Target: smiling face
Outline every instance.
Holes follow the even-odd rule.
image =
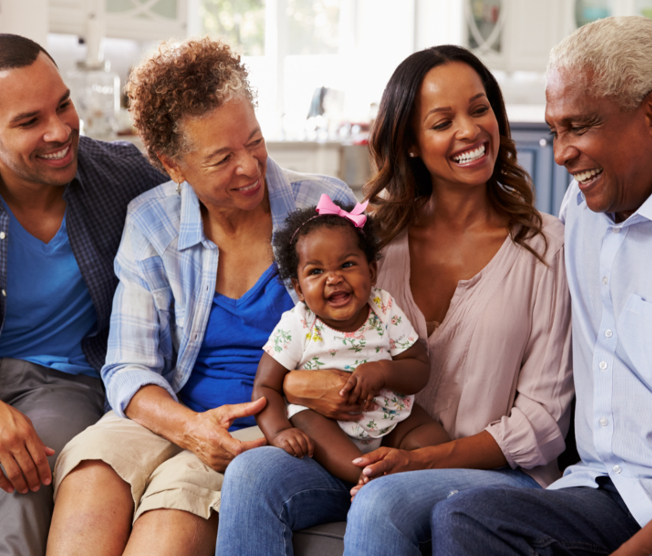
[[[237,210],[252,210],[260,204],[265,195],[265,180],[267,153],[263,136],[251,103],[245,99],[233,99],[200,118],[188,118],[183,125],[183,131],[193,147],[179,164],[161,157],[163,163],[173,180],[177,182],[187,181],[201,202],[209,211],[226,212]]]
[[[587,73],[554,70],[549,73],[546,91],[546,120],[554,136],[554,154],[556,163],[564,166],[577,181],[589,208],[594,211],[616,213],[617,220],[621,221],[637,210],[652,192],[652,111],[650,94],[637,109],[623,112],[615,101],[606,97],[594,98],[586,94],[586,83],[592,76]]]
[[[299,298],[329,327],[345,332],[355,331],[363,325],[368,315],[367,306],[371,289],[376,279],[376,261],[369,263],[364,253],[360,248],[355,232],[349,227],[319,227],[299,239],[296,246],[299,262],[297,271],[298,279],[292,278],[292,282]]]
[[[431,175],[433,187],[452,187],[485,185],[491,177],[497,157],[500,143],[499,127],[479,75],[467,64],[460,62],[451,62],[431,69],[425,76],[415,102],[413,125],[416,143],[411,149],[421,159]]]
[[[0,72],[0,176],[6,187],[15,187],[33,189],[45,186],[64,186],[74,178],[77,168],[77,153],[79,138],[79,118],[70,99],[70,93],[53,62],[41,52],[34,63],[29,66],[7,70]]]

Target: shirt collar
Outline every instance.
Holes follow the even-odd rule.
[[[624,226],[634,223],[638,221],[638,215],[648,220],[652,221],[652,194],[645,201],[628,219],[623,222],[615,224],[614,213],[603,213],[605,218],[609,221],[611,225]],[[582,204],[585,200],[584,194],[580,191],[578,191],[576,199],[578,205]]]
[[[178,248],[181,249],[192,247],[202,242],[206,239],[204,233],[199,200],[193,190],[186,181],[181,184],[181,209]]]
[[[266,181],[273,223],[273,231],[276,231],[278,227],[282,226],[289,213],[296,209],[292,187],[288,178],[279,165],[270,157],[267,158]]]

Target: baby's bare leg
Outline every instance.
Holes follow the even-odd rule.
[[[412,411],[409,417],[403,421],[397,424],[393,431],[383,438],[383,446],[385,446],[407,450],[412,450],[427,446],[432,446],[444,443],[450,441],[450,437],[440,424],[430,417],[426,411],[419,404],[414,404]]]
[[[351,483],[357,483],[361,473],[361,469],[351,463],[353,459],[360,457],[362,453],[335,421],[311,410],[304,410],[294,415],[290,420],[293,425],[308,434],[313,440],[315,445],[314,454],[314,459],[333,475]]]

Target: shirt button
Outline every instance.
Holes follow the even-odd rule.
[[[0,239],[5,239],[6,237],[6,236],[5,232],[0,232]]]
[[[608,420],[604,417],[600,419],[599,422],[602,427],[606,427],[608,424]]]
[[[605,285],[609,284],[608,283],[608,280],[606,276],[605,275],[602,279],[602,283]]]
[[[608,365],[607,364],[605,361],[601,361],[599,364],[599,368],[604,371],[605,370],[606,370]]]
[[[6,295],[6,290],[4,289],[2,289],[2,294],[5,298],[7,294]]]
[[[611,338],[613,335],[613,333],[611,329],[607,329],[605,332],[605,336],[608,338]]]
[[[613,229],[612,227],[613,233],[617,233],[616,234],[620,232],[621,230],[621,228],[614,227]]]
[[[613,470],[616,474],[620,474],[621,472],[622,471],[620,466],[619,465],[615,465],[613,468]]]

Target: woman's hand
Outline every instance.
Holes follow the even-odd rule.
[[[339,395],[351,374],[333,369],[328,370],[294,371],[288,373],[285,377],[283,385],[283,390],[288,401],[292,403],[303,405],[328,418],[341,421],[360,421],[364,403],[347,404],[347,399]]]
[[[422,457],[419,457],[419,450],[409,451],[380,446],[381,447],[352,461],[354,465],[363,468],[358,484],[352,488],[350,492],[353,499],[362,486],[372,480],[381,476],[395,473],[425,469],[429,467]]]
[[[264,397],[255,401],[231,405],[226,405],[200,413],[195,413],[187,422],[183,432],[183,447],[195,453],[199,459],[218,472],[223,472],[231,461],[242,452],[267,444],[265,438],[249,441],[241,441],[234,438],[229,434],[228,429],[235,419],[254,415],[264,408],[266,401]]]
[[[288,454],[301,459],[305,456],[313,457],[314,451],[314,443],[308,434],[297,428],[288,428],[278,433],[271,442],[273,446],[278,447],[286,451]]]

